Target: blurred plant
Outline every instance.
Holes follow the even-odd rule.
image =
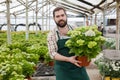
[[[108,61],[102,57],[101,57],[95,61],[95,63],[98,67],[98,69],[99,69],[101,74],[105,76],[111,76],[109,77],[119,78],[120,76],[120,60],[113,60],[109,61],[108,59]]]
[[[50,62],[53,62],[54,64],[54,60],[51,58],[49,53],[48,53],[44,56],[45,60],[45,64],[46,63],[49,65]]]
[[[106,41],[103,46],[107,49],[115,49],[116,44],[115,39],[111,38],[106,38]]]
[[[21,64],[23,71],[22,69],[22,73],[25,77],[30,76],[34,73],[35,70],[34,69],[35,64],[27,61],[26,60],[22,60],[20,64]]]

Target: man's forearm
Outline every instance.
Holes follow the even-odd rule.
[[[55,60],[64,61],[69,62],[69,57],[68,57],[58,54],[57,53],[54,57]]]
[[[81,63],[81,62],[76,60],[76,56],[67,57],[59,54],[57,53],[54,57],[55,60],[64,61],[72,63],[79,67],[82,67],[77,63]]]

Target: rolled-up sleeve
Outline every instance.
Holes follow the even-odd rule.
[[[48,48],[49,52],[51,58],[54,59],[54,57],[57,53],[57,49],[56,36],[54,32],[50,31],[48,34],[47,39]]]

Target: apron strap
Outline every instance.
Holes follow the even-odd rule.
[[[60,36],[58,31],[56,31],[58,38],[59,41],[60,37]],[[69,27],[68,26],[69,30],[73,30],[72,26],[68,25]]]
[[[58,41],[60,38],[59,33],[60,32],[56,31],[58,37]]]
[[[69,30],[73,30],[73,27],[69,25]]]

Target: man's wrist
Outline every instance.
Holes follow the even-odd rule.
[[[69,57],[65,57],[65,61],[68,62],[70,62]]]

